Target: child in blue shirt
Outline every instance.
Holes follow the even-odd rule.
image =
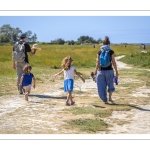
[[[22,86],[25,92],[25,100],[28,101],[28,95],[29,95],[31,91],[32,79],[33,81],[33,88],[35,88],[35,78],[33,74],[31,72],[32,67],[28,64],[24,66],[26,67],[23,68],[24,74],[23,72],[22,76],[20,80],[20,84],[18,85]]]

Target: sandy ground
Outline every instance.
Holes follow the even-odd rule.
[[[132,109],[129,111],[123,111],[117,112],[119,111],[113,111],[112,116],[109,117],[104,119],[105,121],[112,124],[114,126],[110,128],[109,127],[110,131],[109,133],[114,134],[124,134],[122,133],[131,134],[149,134],[150,132],[150,103],[149,103],[145,105],[138,105],[138,109]],[[139,88],[135,90],[133,94],[130,96],[135,97],[137,97],[142,99],[142,97],[149,97],[148,94],[150,93],[150,89],[148,89],[144,87],[139,87]],[[130,69],[131,67],[126,64],[123,63],[118,60],[123,57],[125,56],[119,56],[121,57],[117,57],[116,60],[118,68],[119,69]],[[117,123],[113,123],[115,119],[116,120],[117,120],[120,119],[129,122],[129,123],[122,125],[118,125]],[[130,104],[132,104],[136,103],[135,101],[131,101]]]
[[[86,132],[81,132],[77,130],[70,130],[62,128],[62,125],[65,125],[67,120],[73,117],[71,113],[63,110],[65,109],[69,109],[69,107],[64,105],[65,104],[66,96],[62,89],[63,84],[57,81],[52,85],[46,85],[42,88],[37,86],[35,90],[34,88],[29,98],[29,102],[26,102],[23,95],[19,95],[15,94],[10,96],[4,96],[0,97],[0,133],[3,134],[77,134],[86,134]],[[112,116],[103,119],[108,123],[112,125],[107,133],[112,134],[150,134],[150,103],[143,105],[138,105],[138,109],[133,109],[130,111],[113,111]],[[76,80],[75,85],[75,90],[82,91],[84,92],[74,94],[74,97],[76,97],[76,106],[82,107],[86,107],[88,105],[88,101],[82,100],[82,96],[87,96],[91,99],[97,96],[96,84],[91,79],[87,79],[83,85],[80,80]],[[139,87],[139,89],[135,89],[131,97],[149,97],[148,94],[150,94],[150,90],[143,87]],[[119,61],[122,56],[120,57],[116,57],[117,64],[119,69],[130,69],[131,67]],[[128,122],[122,125],[117,124],[115,120],[120,120],[118,119]],[[81,115],[76,117],[78,118],[91,117],[93,116],[89,116]],[[107,132],[98,132],[98,134],[104,134]],[[131,104],[137,102],[131,101]]]

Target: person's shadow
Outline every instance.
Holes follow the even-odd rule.
[[[150,109],[146,109],[138,106],[137,105],[127,104],[123,104],[111,103],[113,104],[108,104],[106,105],[119,106],[129,106],[133,108],[138,109],[142,111],[150,111]],[[96,105],[92,105],[92,106],[100,108],[105,108],[107,107]]]
[[[129,104],[128,106],[138,109],[144,111],[150,111],[150,109],[141,108],[141,107]]]
[[[48,103],[44,103],[41,99],[56,99],[61,100],[65,100],[68,98],[65,96],[59,96],[61,97],[55,96],[46,95],[36,94],[32,94],[28,96],[33,97],[37,97],[41,100],[39,101],[28,101],[32,103],[46,104]]]
[[[66,99],[68,97],[64,96],[59,96],[61,97],[55,96],[46,95],[36,94],[32,94],[28,96],[33,97],[43,98],[47,98],[60,99]]]

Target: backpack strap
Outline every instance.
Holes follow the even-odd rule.
[[[19,41],[18,40],[17,45],[22,44],[24,45],[24,47],[23,51],[25,54],[25,43],[27,42],[23,41]]]

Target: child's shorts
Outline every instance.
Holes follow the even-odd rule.
[[[31,83],[30,85],[24,86],[22,87],[26,90],[27,89],[31,89]]]
[[[64,92],[73,91],[74,81],[73,79],[68,79],[64,80]]]

